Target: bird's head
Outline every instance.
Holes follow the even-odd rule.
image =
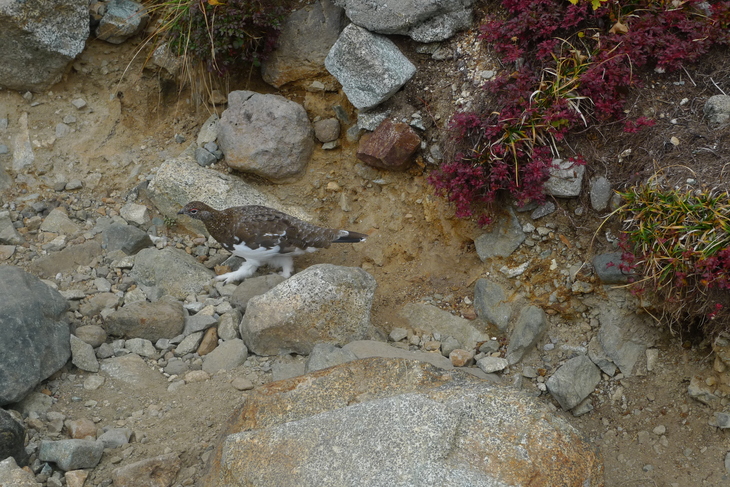
[[[212,217],[213,213],[217,211],[212,208],[204,203],[197,201],[193,201],[186,204],[182,209],[177,212],[177,214],[181,214],[189,216],[192,218],[204,221]]]

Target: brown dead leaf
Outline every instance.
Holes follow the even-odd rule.
[[[572,246],[568,238],[561,234],[558,234],[559,238],[563,244],[565,244],[570,250],[572,247]]]
[[[612,27],[609,32],[613,34],[626,34],[628,31],[628,27],[624,24],[620,23],[622,22],[617,21]]]

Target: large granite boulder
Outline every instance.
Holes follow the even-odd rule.
[[[41,2],[25,1],[0,0],[0,46],[2,46],[2,62],[0,62],[0,87],[21,91],[43,91],[59,81],[67,67],[83,50],[90,33],[89,20],[89,0],[49,0]]]
[[[373,487],[466,485],[495,486],[511,485],[597,487],[603,485],[603,468],[599,454],[594,447],[584,441],[577,430],[538,401],[522,391],[485,382],[458,371],[446,371],[420,362],[397,359],[372,358],[354,361],[294,378],[267,384],[253,392],[230,420],[213,456],[203,485],[207,487],[222,486],[340,485]]]

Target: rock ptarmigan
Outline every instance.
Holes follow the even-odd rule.
[[[238,270],[217,276],[216,280],[223,280],[227,283],[234,281],[240,281],[253,275],[259,266],[266,264],[282,268],[281,275],[288,278],[293,273],[293,257],[329,247],[331,243],[357,243],[365,240],[367,235],[351,231],[331,229],[317,226],[271,208],[255,205],[232,207],[222,210],[217,210],[200,201],[191,201],[177,213],[189,216],[203,222],[210,235],[235,256],[244,257],[245,261]]]

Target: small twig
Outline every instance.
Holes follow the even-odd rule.
[[[695,82],[693,80],[689,73],[684,66],[682,68],[688,77],[689,79],[695,87],[697,86]]]
[[[727,96],[726,94],[715,81],[711,78],[710,79],[713,84],[722,94]]]

